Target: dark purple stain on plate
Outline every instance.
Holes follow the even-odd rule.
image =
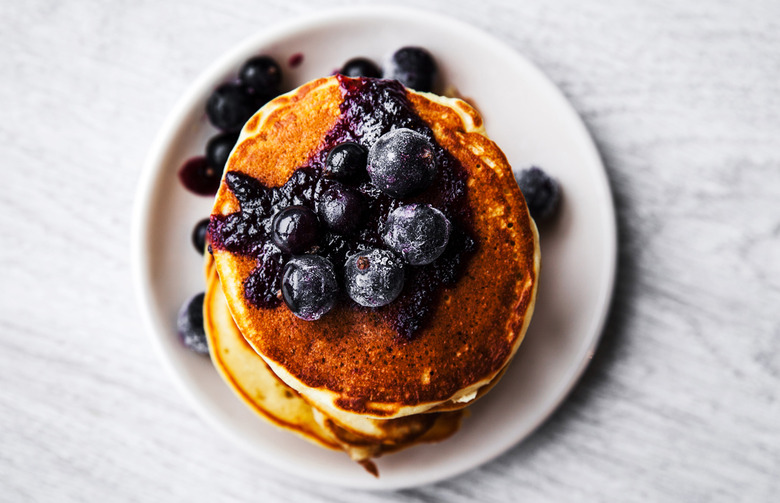
[[[288,60],[288,64],[291,68],[295,68],[301,65],[304,59],[304,54],[302,53],[296,53],[291,56]]]

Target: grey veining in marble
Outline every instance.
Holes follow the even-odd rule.
[[[585,120],[603,155],[615,196],[620,231],[620,259],[615,300],[604,338],[591,366],[566,402],[533,436],[494,461],[453,480],[399,492],[369,493],[320,486],[279,472],[241,452],[200,420],[176,390],[144,335],[132,291],[129,262],[129,229],[135,188],[147,147],[179,95],[201,70],[242,39],[279,21],[348,2],[306,0],[122,2],[36,0],[0,3],[0,166],[3,180],[0,205],[0,501],[316,501],[320,502],[541,501],[777,501],[780,481],[780,3],[773,1],[736,2],[608,1],[432,1],[423,5],[487,29],[538,65],[563,91]]]

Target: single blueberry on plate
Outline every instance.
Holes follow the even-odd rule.
[[[530,214],[534,220],[540,221],[551,217],[555,212],[559,204],[560,198],[560,188],[558,182],[538,167],[531,167],[521,171],[516,177],[517,182],[522,192],[529,210]]]
[[[210,196],[216,194],[219,188],[222,172],[211,165],[206,158],[200,156],[189,159],[180,169],[178,173],[179,180],[185,188],[196,194],[201,195]]]
[[[177,331],[181,340],[186,347],[195,352],[201,354],[208,354],[209,351],[204,326],[203,310],[205,293],[199,293],[191,298],[183,304],[178,314],[177,321]]]
[[[337,182],[332,182],[320,195],[317,204],[317,213],[324,224],[333,231],[340,234],[348,234],[356,230],[365,216],[366,206],[363,196],[358,191]]]
[[[303,255],[290,259],[285,266],[281,284],[281,290],[284,301],[295,316],[308,321],[317,320],[330,310],[335,304],[338,292],[338,283],[333,265],[328,259],[317,255]]]
[[[400,128],[393,130],[379,138],[369,150],[367,169],[372,184],[390,196],[400,198],[418,193],[429,187],[437,175],[437,167],[433,146],[427,138],[421,134],[406,128]]]
[[[362,77],[377,78],[381,77],[381,71],[377,65],[372,61],[366,58],[358,57],[359,58],[354,58],[347,61],[339,72],[341,74],[348,77]]]
[[[206,158],[209,164],[217,170],[220,174],[223,172],[229,156],[239,137],[239,133],[221,133],[208,140],[206,147]]]
[[[397,253],[408,263],[412,265],[425,265],[434,261],[444,252],[449,239],[452,227],[450,222],[442,212],[427,204],[412,204],[398,207],[389,214],[385,226],[383,239],[389,248]]]
[[[324,168],[324,175],[329,178],[333,178],[344,181],[356,180],[366,169],[367,159],[368,153],[366,149],[357,143],[347,142],[335,146],[328,154]]]
[[[275,245],[286,253],[295,254],[303,253],[316,244],[320,235],[319,223],[316,214],[309,208],[302,206],[290,206],[281,210],[274,215],[272,223],[272,239]]]
[[[351,299],[363,306],[370,307],[378,307],[388,304],[397,298],[404,286],[404,265],[402,260],[391,251],[376,248],[359,252],[348,257],[344,267],[344,275],[346,290]]]
[[[240,130],[248,119],[253,115],[258,108],[256,96],[247,88],[237,83],[227,83],[219,86],[210,96],[206,104],[207,115],[212,125],[221,130],[229,132],[235,132]]]
[[[429,92],[433,89],[437,74],[437,66],[433,57],[427,50],[419,47],[404,47],[395,52],[391,57],[384,70],[384,78],[399,80],[403,85],[414,90],[424,92]]]
[[[197,223],[193,230],[191,237],[193,244],[195,248],[199,253],[204,254],[205,252],[208,230],[210,219],[206,218]]]
[[[249,88],[253,89],[256,93],[264,95],[276,95],[282,80],[282,73],[281,68],[275,60],[268,56],[257,56],[246,61],[239,71],[239,78],[241,82]]]

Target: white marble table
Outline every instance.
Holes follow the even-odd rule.
[[[256,461],[203,423],[176,390],[144,334],[131,286],[129,229],[135,188],[146,151],[166,114],[194,77],[231,46],[274,23],[348,2],[311,0],[120,2],[38,0],[0,4],[0,154],[3,188],[0,198],[0,228],[5,241],[0,253],[0,490],[1,501],[408,501],[776,501],[780,484],[780,2],[733,2],[547,1],[499,2],[434,1],[427,6],[489,30],[537,64],[564,92],[587,123],[603,155],[615,194],[620,234],[620,262],[614,306],[601,346],[580,384],[552,418],[531,437],[496,460],[453,480],[399,492],[367,493],[316,485]]]

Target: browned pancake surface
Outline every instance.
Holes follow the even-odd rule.
[[[409,90],[406,94],[417,112],[432,128],[437,142],[461,162],[468,173],[468,203],[473,213],[473,231],[479,245],[455,287],[444,290],[428,324],[410,340],[401,339],[374,310],[338,305],[321,319],[313,322],[296,318],[284,304],[274,309],[257,309],[244,299],[242,283],[256,265],[254,259],[215,249],[215,259],[234,318],[246,339],[268,360],[276,363],[306,387],[328,390],[341,396],[334,404],[343,410],[380,416],[392,416],[400,407],[445,401],[459,391],[500,371],[510,358],[522,333],[527,309],[532,305],[536,278],[535,260],[536,240],[533,225],[504,154],[492,141],[475,131],[482,123],[478,115],[463,102],[456,102],[462,113]],[[315,80],[290,95],[279,98],[252,119],[245,129],[246,137],[231,156],[227,170],[246,172],[268,186],[280,186],[319,149],[321,140],[337,121],[342,97],[338,82],[334,78]],[[238,210],[238,202],[223,182],[213,212],[224,215]]]
[[[278,379],[264,361],[244,339],[235,325],[228,308],[212,258],[207,255],[205,264],[206,282],[204,305],[204,327],[208,340],[210,356],[219,373],[244,403],[257,413],[278,426],[295,432],[308,440],[325,447],[344,450],[354,459],[359,461],[426,442],[436,442],[454,434],[459,427],[463,411],[421,414],[393,419],[371,421],[375,427],[370,433],[354,431],[315,409],[296,392]]]

